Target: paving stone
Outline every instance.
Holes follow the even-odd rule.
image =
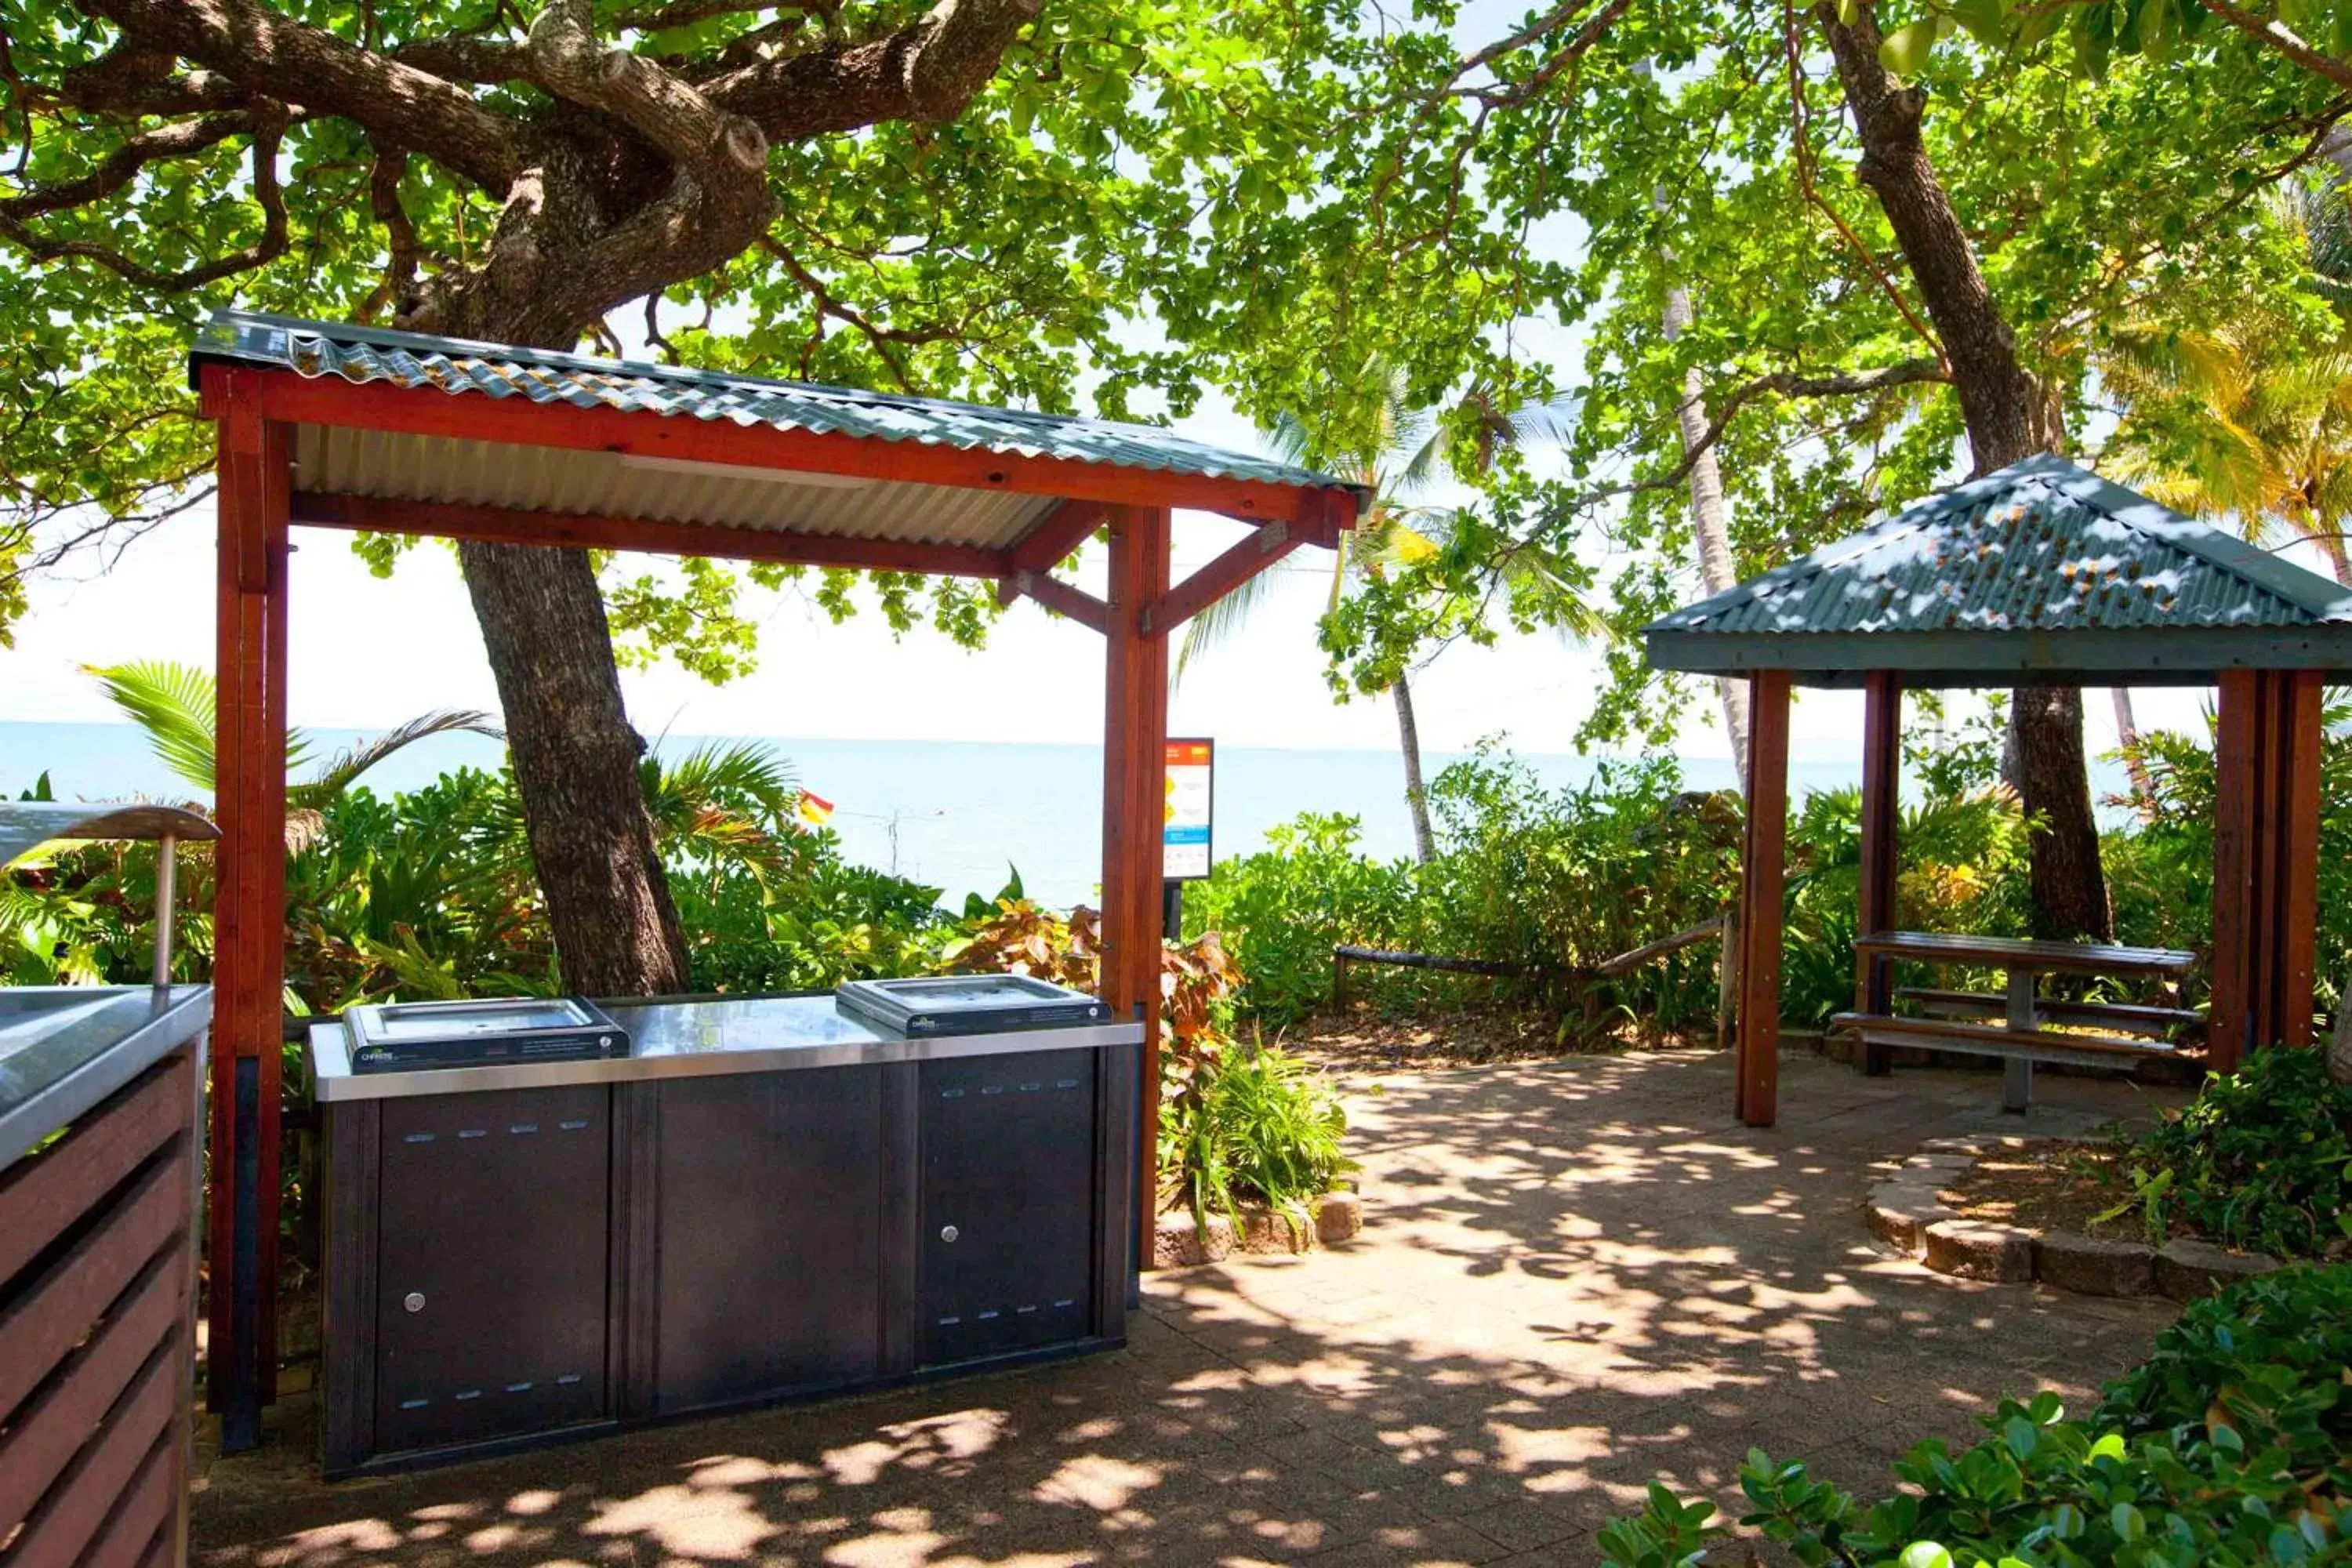
[[[1333,1245],[1351,1239],[1362,1230],[1363,1211],[1360,1194],[1351,1191],[1339,1191],[1327,1194],[1322,1200],[1317,1215],[1317,1228],[1319,1238],[1325,1245]]]
[[[2277,1270],[2281,1266],[2277,1259],[2259,1253],[2236,1253],[2212,1243],[2189,1238],[2176,1238],[2155,1254],[2156,1285],[2168,1299],[2184,1302],[2210,1295],[2238,1281]]]
[[[2044,1284],[2077,1293],[2105,1297],[2147,1296],[2156,1289],[2155,1248],[2144,1244],[2091,1237],[2075,1232],[2057,1231],[2039,1236],[2034,1244],[2034,1276]]]
[[[1923,1259],[1929,1269],[1960,1278],[1992,1282],[2029,1282],[2033,1277],[2033,1238],[2032,1233],[2015,1227],[1959,1219],[1947,1219],[1925,1226]]]
[[[1865,1216],[1870,1231],[1886,1244],[1915,1258],[1924,1252],[1926,1227],[1954,1216],[1935,1189],[1911,1182],[1893,1181],[1874,1188],[1865,1205]]]

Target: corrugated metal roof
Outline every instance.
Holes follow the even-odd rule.
[[[214,313],[194,342],[192,361],[231,361],[343,379],[529,400],[855,437],[1303,488],[1344,488],[1363,495],[1363,487],[1281,462],[1211,447],[1165,428],[562,353],[224,310]]]
[[[2064,633],[2294,632],[2352,626],[2352,594],[2327,579],[2284,562],[2054,457],[2038,457],[1946,492],[1843,541],[1655,622],[1644,635],[1671,634],[1685,648],[1708,637],[1790,639],[1861,634],[1939,634],[1945,638],[1998,639]],[[2184,661],[2206,658],[2191,641]]]

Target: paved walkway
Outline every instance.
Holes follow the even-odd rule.
[[[342,1564],[766,1564],[806,1568],[1049,1568],[1138,1563],[1234,1565],[1311,1559],[1338,1566],[1597,1563],[1596,1529],[1636,1506],[1653,1478],[1734,1504],[1736,1468],[1750,1446],[1808,1460],[1843,1484],[1871,1487],[1917,1437],[1973,1438],[1971,1416],[1999,1395],[2053,1386],[2076,1401],[2140,1354],[2170,1309],[1940,1279],[1868,1246],[1856,1211],[1870,1162],[1937,1134],[1999,1125],[1997,1076],[1911,1070],[1880,1080],[1808,1057],[1784,1064],[1781,1127],[1758,1133],[1733,1122],[1727,1058],[1679,1053],[1400,1075],[1355,1086],[1370,1227],[1356,1244],[1307,1259],[1255,1260],[1153,1278],[1129,1350],[1110,1357],[816,1406],[697,1424],[388,1481],[319,1486],[291,1467],[303,1436],[290,1429],[269,1455],[215,1463],[196,1505],[199,1563],[314,1568]],[[2146,1105],[2129,1087],[2042,1075],[2032,1127],[2059,1132]]]

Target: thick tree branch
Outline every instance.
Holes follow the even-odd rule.
[[[129,139],[82,177],[33,189],[16,196],[0,198],[0,216],[21,220],[99,201],[124,188],[150,163],[192,155],[255,127],[250,115],[230,112],[173,124]]]
[[[959,114],[993,75],[1006,47],[1039,13],[1043,0],[940,0],[922,18],[876,39],[823,47],[749,66],[714,78],[702,89],[712,103],[757,123],[772,141],[794,140],[892,121],[938,123]]]
[[[448,80],[351,44],[323,29],[291,20],[255,0],[78,0],[81,9],[120,26],[134,47],[171,53],[259,92],[354,121],[387,143],[415,149],[492,192],[504,193],[519,169],[511,124]]]
[[[258,129],[252,141],[251,180],[254,197],[264,212],[264,230],[255,242],[241,250],[169,273],[135,261],[109,247],[87,241],[47,239],[7,213],[0,211],[0,232],[37,260],[86,259],[99,264],[142,289],[155,293],[177,293],[267,265],[286,251],[289,236],[288,215],[275,167],[286,124],[282,119]]]
[[[568,100],[599,109],[617,119],[673,162],[696,172],[709,185],[765,184],[761,179],[768,151],[765,134],[750,119],[719,110],[705,95],[651,59],[622,48],[601,49],[593,35],[588,0],[550,0],[531,27],[529,47],[541,81]]]

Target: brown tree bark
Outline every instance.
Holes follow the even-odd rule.
[[[994,74],[1004,50],[1036,15],[1042,0],[943,0],[860,37],[845,26],[793,50],[723,49],[698,60],[658,60],[598,37],[592,0],[546,0],[520,38],[501,22],[385,49],[372,48],[265,0],[78,0],[81,10],[121,32],[109,54],[64,74],[60,96],[83,110],[173,116],[227,112],[233,119],[193,121],[154,155],[247,132],[260,139],[286,123],[290,106],[348,121],[373,151],[372,198],[390,251],[381,298],[408,330],[569,350],[611,310],[723,265],[761,241],[775,213],[767,166],[771,143],[849,132],[884,121],[951,120]],[[677,991],[687,983],[686,951],[637,776],[645,745],[625,713],[603,601],[586,555],[569,551],[467,543],[460,555],[501,700],[536,869],[568,986],[593,995]],[[492,235],[473,257],[420,278],[415,228],[400,205],[399,174],[412,157],[437,162],[501,204]],[[165,278],[116,268],[166,292],[223,274]],[[256,176],[266,206],[275,187]]]
[[[1926,152],[1921,131],[1927,98],[1923,89],[1900,82],[1879,60],[1880,31],[1866,0],[1852,26],[1841,23],[1834,3],[1816,6],[1864,151],[1856,176],[1874,194],[1896,237],[1950,367],[1978,473],[1989,473],[2057,446],[2063,437],[2049,399],[2018,359],[2012,331],[1994,301],[1966,234]],[[2014,692],[2011,717],[2021,803],[2040,824],[2032,839],[2030,872],[2037,935],[2108,938],[2113,930],[2084,759],[2081,692],[2074,688],[2042,688]]]

